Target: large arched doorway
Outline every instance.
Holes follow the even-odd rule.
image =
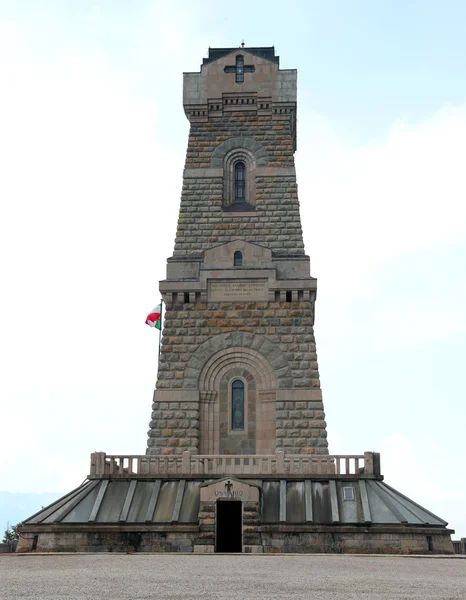
[[[248,348],[230,347],[216,352],[205,364],[201,371],[199,380],[200,402],[200,454],[269,454],[275,452],[276,428],[275,422],[276,386],[275,373],[268,361],[258,352]]]

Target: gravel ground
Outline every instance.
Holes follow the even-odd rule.
[[[0,598],[61,599],[81,600],[85,599],[120,600],[160,599],[167,600],[201,600],[311,599],[339,600],[398,599],[466,599],[466,560],[459,558],[317,555],[269,555],[265,556],[223,555],[135,555],[95,554],[88,555],[0,555]]]

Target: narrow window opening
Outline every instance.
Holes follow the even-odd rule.
[[[240,251],[235,251],[234,256],[234,265],[235,267],[239,267],[242,266],[243,259],[242,254]]]
[[[428,535],[427,537],[426,535],[427,549],[429,552],[433,552],[433,541],[432,536]]]
[[[302,290],[298,290],[298,301],[301,302],[303,301],[303,292]]]
[[[184,303],[187,304],[188,304],[190,300],[189,299],[189,294],[190,293],[186,292],[184,294]]]
[[[233,381],[232,386],[231,418],[231,429],[235,431],[244,431],[244,385],[243,381],[237,379]]]
[[[276,302],[280,302],[280,291],[275,291],[275,300]]]
[[[245,183],[246,185],[245,176],[245,166],[244,162],[240,161],[235,164],[234,168],[235,184],[235,192],[234,196],[235,202],[246,202],[245,191]]]
[[[292,292],[290,291],[286,291],[286,302],[291,302],[292,300]]]
[[[236,57],[236,83],[243,83],[244,81],[244,60],[243,56],[240,55]]]

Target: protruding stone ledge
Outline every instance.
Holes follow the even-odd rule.
[[[183,177],[187,179],[221,178],[223,177],[223,167],[202,167],[200,168],[190,167],[184,169]],[[260,167],[258,166],[255,170],[255,177],[296,177],[296,172],[295,167],[270,167],[264,166]]]

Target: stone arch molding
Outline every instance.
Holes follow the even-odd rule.
[[[255,159],[255,166],[268,166],[269,158],[268,153],[261,142],[248,137],[232,137],[220,143],[212,153],[211,160],[211,167],[216,168],[225,168],[225,159],[227,154],[235,150],[246,150]]]
[[[248,394],[247,405],[252,411],[251,430],[248,429],[247,443],[248,447],[245,453],[262,454],[274,453],[276,446],[276,421],[275,412],[277,388],[292,387],[291,370],[286,357],[277,344],[263,336],[247,332],[238,332],[216,335],[200,345],[188,362],[185,372],[184,388],[199,389],[199,410],[200,432],[199,446],[201,454],[218,455],[227,446],[228,450],[239,454],[244,453],[244,440],[234,439],[234,434],[229,431],[229,388],[225,390],[225,380],[228,384],[236,377],[252,377],[254,386]],[[252,439],[254,447],[249,447]]]
[[[247,369],[252,375],[261,389],[276,389],[276,379],[275,374],[269,363],[256,351],[249,348],[233,347],[227,349],[218,351],[210,360],[208,360],[201,371],[199,381],[199,390],[214,391],[218,389],[221,380],[223,376],[234,368]]]
[[[263,390],[283,389],[292,387],[292,379],[291,370],[285,355],[277,345],[264,336],[242,331],[224,334],[219,334],[207,340],[199,346],[188,362],[184,374],[184,388],[207,391],[215,391],[219,380],[230,367],[244,365],[255,372],[259,387]]]
[[[244,163],[246,172],[245,173],[246,185],[245,204],[252,206],[256,205],[256,195],[255,174],[257,163],[255,156],[251,151],[245,148],[236,148],[227,152],[224,157],[223,166],[223,182],[224,186],[223,193],[223,205],[227,207],[231,205],[234,201],[234,169],[236,162],[240,161]]]

